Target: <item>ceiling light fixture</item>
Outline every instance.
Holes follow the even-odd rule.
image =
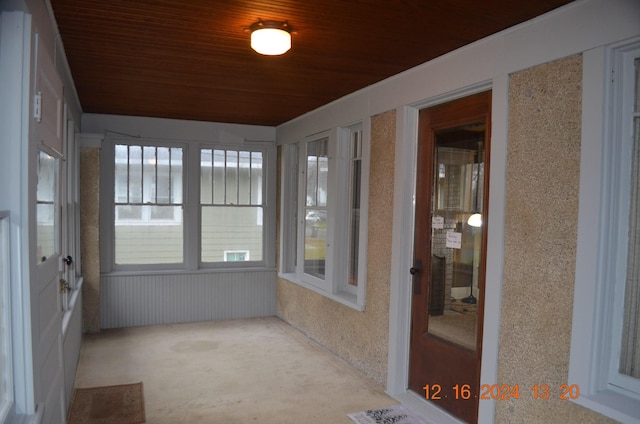
[[[287,22],[267,21],[260,20],[252,25],[247,29],[251,32],[251,47],[258,53],[265,55],[281,55],[288,51],[291,47],[291,28]]]

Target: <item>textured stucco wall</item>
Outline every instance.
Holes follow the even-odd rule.
[[[497,402],[496,423],[579,423],[606,422],[606,418],[567,401],[559,400],[561,385],[567,383],[571,334],[576,253],[580,159],[582,72],[582,57],[577,55],[534,67],[511,75],[509,89],[509,126],[508,141],[504,272],[499,354],[498,383],[520,386],[520,399]],[[547,400],[533,399],[532,388],[536,384],[550,386],[551,398]]]
[[[386,383],[389,316],[389,301],[392,235],[392,208],[388,200],[393,198],[396,115],[394,110],[373,117],[371,122],[371,154],[369,187],[368,218],[369,222],[368,245],[366,307],[364,312],[359,312],[279,277],[277,287],[277,310],[278,316],[341,357],[382,385]]]
[[[100,328],[100,267],[99,244],[99,184],[100,148],[93,148],[81,147],[80,152],[80,198],[81,256],[84,281],[83,288],[83,331],[88,332],[98,332]]]

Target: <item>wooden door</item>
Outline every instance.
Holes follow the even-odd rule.
[[[426,109],[420,111],[414,252],[411,344],[410,353],[409,388],[461,419],[473,423],[477,421],[480,369],[481,363],[487,221],[491,92],[486,92]]]

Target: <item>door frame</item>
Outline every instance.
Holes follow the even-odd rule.
[[[481,364],[481,384],[497,384],[499,330],[504,248],[504,215],[506,179],[508,75],[497,78],[433,97],[424,101],[397,109],[397,118],[395,163],[393,239],[391,279],[387,393],[416,411],[438,422],[447,423],[460,423],[461,421],[408,389],[409,352],[410,342],[412,282],[409,270],[413,262],[413,238],[415,227],[415,202],[419,110],[488,90],[492,90],[490,155],[492,163],[489,184],[489,200],[488,209],[492,211],[487,222],[492,231],[487,237],[486,263],[485,310],[483,329],[483,352]],[[496,400],[483,400],[479,405],[478,422],[494,422]]]

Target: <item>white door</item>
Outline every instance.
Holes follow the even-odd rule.
[[[29,175],[30,243],[30,273],[34,395],[38,408],[45,408],[42,412],[44,424],[64,423],[66,415],[63,370],[62,309],[61,285],[64,269],[62,246],[62,223],[64,219],[62,204],[64,170],[62,153],[63,139],[62,117],[63,85],[48,54],[42,49],[37,47],[37,66],[29,155]]]
[[[65,192],[62,197],[64,201],[61,210],[61,215],[65,218],[62,223],[62,257],[64,272],[63,291],[61,292],[63,315],[62,333],[63,341],[64,369],[64,376],[66,403],[64,407],[68,408],[71,400],[79,355],[82,334],[81,309],[81,274],[79,248],[79,153],[77,147],[75,122],[67,117],[65,117],[66,132],[65,137],[65,159],[62,163]]]

